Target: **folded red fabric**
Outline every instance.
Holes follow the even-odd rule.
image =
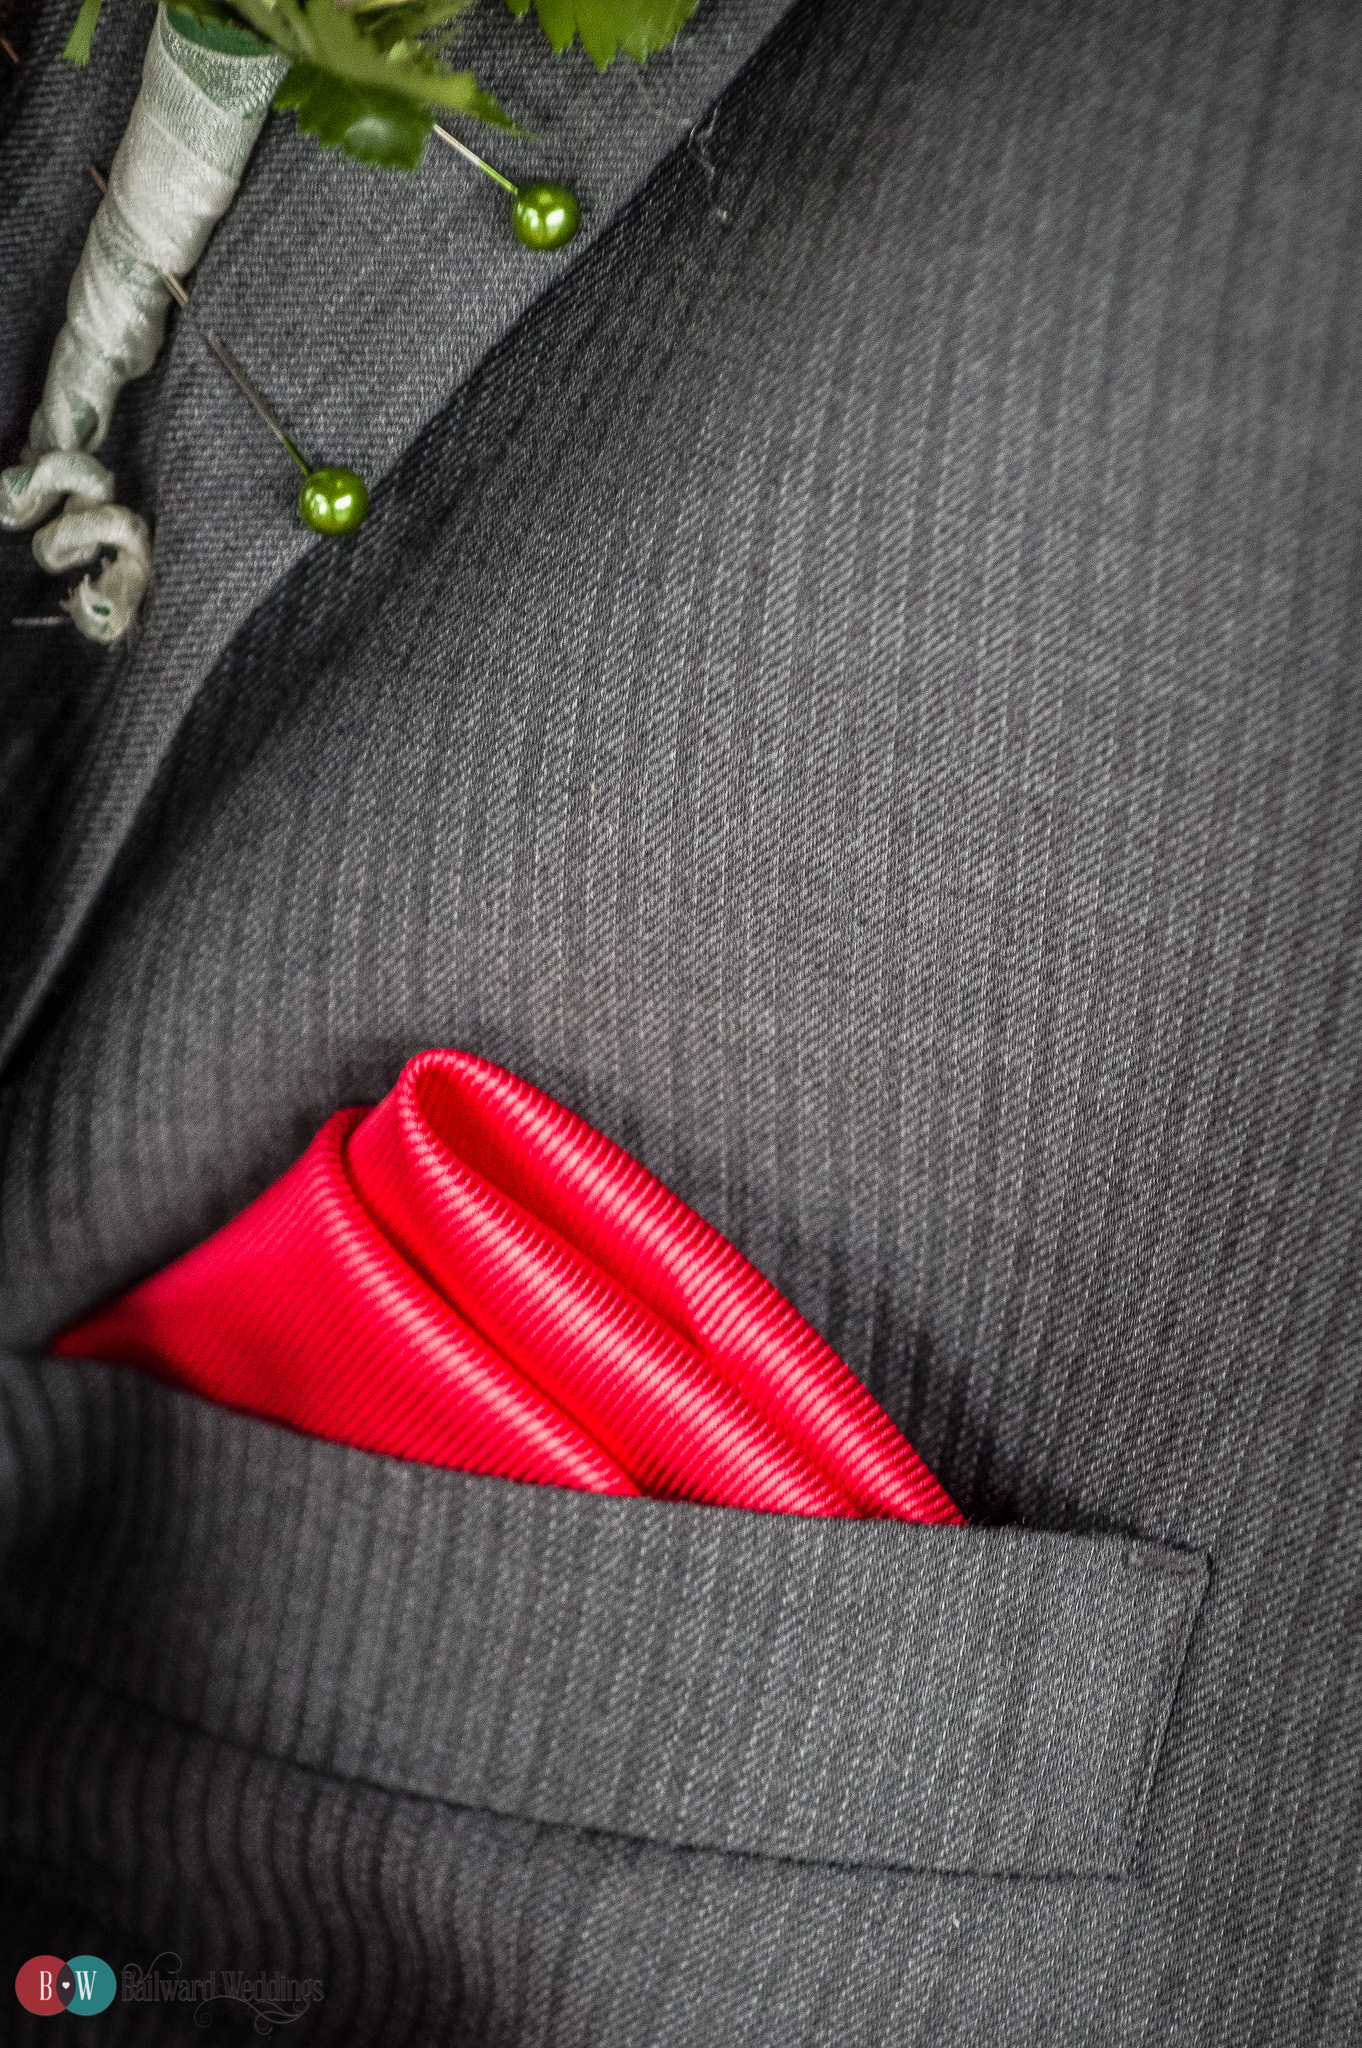
[[[525,1081],[469,1054],[434,1050],[415,1057],[377,1108],[344,1110],[329,1120],[300,1161],[209,1240],[57,1338],[54,1353],[135,1364],[205,1396],[337,1442],[441,1466],[615,1494],[646,1494],[769,1511],[959,1523],[963,1518],[916,1453],[843,1362],[744,1257],[622,1149]]]

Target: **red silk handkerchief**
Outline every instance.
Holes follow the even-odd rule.
[[[213,1237],[56,1339],[54,1353],[133,1364],[207,1397],[333,1441],[440,1466],[614,1494],[645,1494],[768,1511],[958,1523],[964,1519],[906,1440],[829,1346],[728,1242],[619,1147],[527,1082],[468,1054],[432,1050],[413,1059],[382,1103],[333,1115],[296,1165]]]

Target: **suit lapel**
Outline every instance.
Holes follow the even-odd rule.
[[[8,1059],[75,943],[190,704],[235,632],[309,547],[345,545],[312,537],[295,515],[297,475],[214,363],[196,329],[217,329],[268,394],[310,459],[356,466],[373,488],[536,298],[599,237],[659,162],[684,141],[788,9],[789,0],[715,0],[645,72],[623,60],[601,77],[578,50],[555,60],[537,29],[488,1],[470,20],[455,60],[476,70],[534,137],[506,138],[469,128],[469,139],[516,178],[556,175],[582,198],[584,225],[569,257],[528,253],[510,233],[505,195],[435,141],[415,177],[371,171],[324,152],[287,117],[270,118],[235,203],[195,275],[190,313],[173,337],[157,424],[154,575],[135,645],[109,658],[101,696],[51,829],[40,900],[29,905],[0,1007],[0,1063]]]

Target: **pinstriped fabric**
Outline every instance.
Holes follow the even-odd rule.
[[[1121,1873],[1130,1857],[1205,1579],[1204,1560],[1147,1543],[710,1510],[497,1482],[366,1457],[262,1427],[126,1374],[54,1364],[36,1379],[15,1368],[2,1387],[16,1469],[1,1621],[16,1648],[59,1645],[62,1661],[186,1724],[330,1774],[506,1814],[686,1846],[826,1862],[1022,1874]],[[278,1644],[262,1699],[241,1648],[264,1636]],[[107,1571],[104,1528],[121,1529],[114,1569],[92,1601],[91,1577]],[[178,1474],[195,1473],[193,1516],[183,1516]]]
[[[83,1779],[82,1810],[30,1804],[6,1821],[33,1853],[9,1850],[4,1900],[16,1943],[98,1941],[93,1951],[150,1966],[156,1955],[117,1923],[129,1911],[190,1968],[229,1955],[227,1967],[320,1976],[326,1994],[307,2022],[312,2039],[622,2048],[639,2041],[816,2040],[862,2045],[911,2037],[924,2021],[967,2038],[1064,2038],[1080,1999],[1070,1960],[1109,1950],[1120,1894],[1114,1885],[961,1886],[957,1880],[663,1852],[643,1844],[501,1821],[332,1781],[201,1738],[117,1699],[82,1694],[38,1666],[0,1702],[0,1725],[29,1785]],[[53,1844],[73,1854],[99,1841],[98,1867],[83,1874],[84,1908],[30,1890],[49,1873]],[[113,2039],[183,2041],[188,2015],[115,2004]],[[630,1954],[622,1969],[618,1929],[630,1927]]]
[[[270,397],[306,445],[344,453],[371,481],[380,476],[568,261],[527,251],[508,233],[500,194],[433,147],[418,175],[374,182],[284,120],[268,122],[234,202],[193,278],[197,326],[220,328],[253,365],[269,365]],[[0,969],[0,1059],[7,1059],[70,946],[194,696],[230,636],[312,543],[274,449],[193,329],[182,323],[163,362],[152,404],[138,400],[106,458],[127,451],[155,526],[160,574],[142,614],[141,642],[96,670],[58,647],[48,673],[63,680],[68,723],[86,727],[75,746],[61,728],[50,735],[64,765],[39,810],[42,885],[22,857],[0,880],[11,943]],[[662,157],[676,148],[788,7],[788,0],[725,0],[722,32],[690,25],[644,80],[630,64],[600,76],[579,47],[562,58],[498,7],[480,7],[460,27],[461,61],[497,81],[497,90],[537,132],[503,135],[498,161],[513,179],[565,176],[587,201],[571,261],[606,227]],[[30,65],[0,173],[30,214],[4,318],[17,343],[3,351],[2,430],[20,447],[37,390],[24,391],[38,308],[51,304],[49,209],[57,248],[89,193],[86,111],[57,56],[67,33],[54,5],[44,4]],[[63,134],[63,172],[32,190],[32,160],[50,155],[54,129]],[[110,71],[109,102],[125,105],[127,42]],[[38,385],[54,329],[38,327]],[[122,36],[145,44],[146,23],[130,16]],[[33,309],[16,281],[37,268]],[[323,326],[344,339],[336,350],[317,346]],[[401,307],[402,346],[392,346],[394,308]],[[349,374],[362,361],[373,368],[352,387]]]
[[[1129,1880],[1082,1906],[960,1884],[969,1924],[1024,1958],[1011,2006],[973,1947],[955,1948],[939,1880],[903,1879],[892,1908],[872,1885],[802,1966],[769,1944],[812,1925],[803,1893],[724,1910],[649,1951],[650,1901],[683,1915],[684,1875],[634,1874],[589,1926],[545,1903],[566,1978],[612,1957],[619,2004],[591,2008],[602,2039],[619,2011],[658,2011],[639,2038],[707,2038],[698,2012],[713,1980],[762,1984],[775,2013],[788,1978],[813,2001],[774,2039],[1348,2042],[1362,2012],[1359,1614],[1360,642],[1362,24],[1329,2],[802,8],[703,145],[674,165],[409,452],[346,568],[309,562],[260,610],[203,692],[80,958],[8,1088],[6,1326],[28,1341],[203,1234],[287,1164],[339,1103],[378,1098],[411,1051],[461,1043],[533,1077],[627,1146],[736,1240],[864,1378],[971,1517],[1055,1529],[1128,1531],[1207,1552],[1211,1570]],[[552,1886],[452,1848],[468,2012],[499,2014]],[[264,1847],[236,1925],[272,1920],[275,1877]],[[507,2038],[571,2038],[568,2016],[504,2019]]]

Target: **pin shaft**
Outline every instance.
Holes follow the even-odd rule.
[[[231,351],[215,332],[202,330],[209,347],[242,393],[284,448],[306,478],[312,473],[311,468],[284,429],[273,409],[249,377]],[[188,308],[189,296],[180,280],[162,267],[158,273],[181,308]],[[93,164],[88,167],[101,194],[108,195],[108,183]]]
[[[518,196],[518,187],[495,169],[470,148],[436,123],[432,123],[433,133],[448,146],[486,174],[514,197]]]
[[[246,373],[231,351],[215,332],[204,330],[207,343],[225,370],[295,463],[306,478],[312,473],[311,466],[306,462],[296,445],[284,430],[273,409]]]

